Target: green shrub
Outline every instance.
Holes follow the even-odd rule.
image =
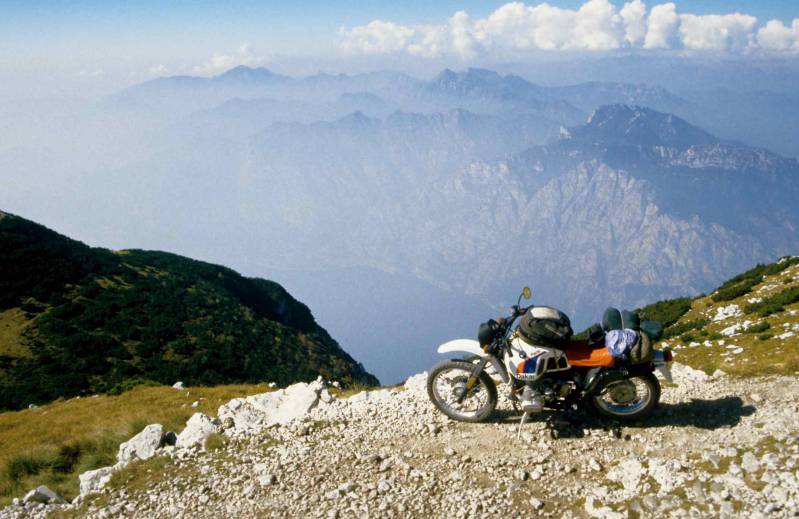
[[[679,298],[659,301],[636,310],[642,320],[652,320],[659,321],[665,329],[675,323],[686,313],[690,310],[693,299],[688,297]]]
[[[25,453],[16,455],[10,459],[5,468],[6,478],[14,482],[18,482],[24,478],[30,476],[35,476],[52,465],[52,458],[42,454]]]
[[[755,267],[747,271],[732,278],[719,287],[718,291],[724,290],[738,284],[754,279],[777,274],[778,273],[793,265],[799,264],[799,257],[787,257],[781,258],[781,262],[777,262],[765,265],[759,264]]]
[[[665,330],[663,335],[666,339],[678,336],[687,332],[701,329],[709,323],[709,319],[696,319],[676,324]]]
[[[760,333],[765,331],[770,328],[770,324],[766,321],[762,321],[751,326],[746,329],[746,333]]]
[[[75,466],[79,461],[84,450],[84,446],[79,442],[74,442],[60,447],[58,453],[51,466],[54,471],[65,474],[73,471]]]
[[[774,336],[770,334],[762,334],[757,336],[758,340],[764,341],[772,338]]]
[[[680,336],[680,340],[685,343],[689,343],[695,340],[695,336],[689,333],[685,333]]]
[[[765,298],[758,303],[748,304],[744,307],[744,312],[748,314],[756,313],[763,317],[784,311],[784,307],[799,301],[799,287],[791,287],[785,289],[778,293]]]
[[[750,292],[753,287],[762,282],[764,276],[760,275],[756,275],[744,279],[738,283],[733,285],[718,289],[710,298],[715,302],[721,302],[733,300]]]

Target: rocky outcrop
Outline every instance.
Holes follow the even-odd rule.
[[[317,404],[323,391],[328,399],[328,395],[321,378],[311,383],[299,383],[277,391],[232,400],[219,408],[218,413],[219,419],[223,422],[230,420],[233,425],[228,429],[231,434],[254,432],[276,424],[286,424],[304,416]],[[180,436],[178,445],[180,447]]]
[[[183,431],[177,435],[175,446],[178,448],[189,448],[202,446],[206,438],[221,431],[221,425],[219,420],[208,416],[202,413],[195,413],[187,422]]]
[[[118,462],[123,463],[127,463],[136,458],[146,460],[154,456],[158,448],[162,445],[164,437],[164,432],[163,428],[159,423],[146,426],[142,431],[126,442],[120,445],[117,457]]]
[[[26,494],[23,499],[23,503],[59,504],[65,504],[66,501],[46,486],[39,486]]]
[[[80,496],[84,496],[101,491],[110,481],[116,467],[109,466],[85,472],[79,475],[80,487]]]

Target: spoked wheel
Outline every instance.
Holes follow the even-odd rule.
[[[430,400],[442,413],[455,420],[469,422],[479,422],[485,420],[495,409],[497,402],[497,393],[495,384],[487,373],[482,372],[473,387],[467,390],[467,382],[474,369],[475,365],[466,361],[451,360],[443,362],[435,366],[431,371],[427,380],[427,389]]]
[[[601,414],[622,421],[632,421],[641,419],[649,415],[658,403],[661,391],[657,378],[652,373],[634,376],[628,379],[617,381],[612,381],[600,387],[592,398],[592,406]]]

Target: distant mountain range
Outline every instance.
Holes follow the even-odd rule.
[[[427,81],[390,71],[351,75],[282,76],[263,69],[237,67],[216,77],[165,77],[129,88],[73,116],[58,118],[26,146],[0,147],[0,166],[8,178],[0,203],[45,223],[59,222],[65,231],[89,243],[174,251],[280,281],[315,309],[318,319],[358,359],[385,382],[394,382],[433,363],[436,342],[458,335],[472,336],[478,322],[504,310],[524,284],[532,285],[536,302],[557,306],[570,313],[577,327],[595,320],[608,304],[630,307],[666,297],[704,292],[753,264],[796,252],[799,241],[796,203],[799,171],[796,160],[776,154],[799,156],[799,98],[790,94],[670,91],[656,85],[593,82],[561,86],[536,84],[516,75],[480,69],[445,70]]]
[[[549,145],[532,147],[506,160],[481,160],[491,139],[465,136],[463,119],[432,133],[428,115],[404,120],[406,126],[359,117],[266,133],[253,144],[251,193],[261,202],[276,233],[274,241],[302,243],[290,261],[286,250],[261,252],[265,263],[287,261],[307,269],[319,264],[319,257],[339,258],[343,265],[367,262],[388,271],[413,272],[431,284],[460,291],[492,301],[507,301],[522,284],[533,281],[543,299],[556,302],[581,320],[610,300],[638,304],[669,294],[701,291],[751,264],[796,250],[799,214],[793,201],[799,193],[799,168],[796,162],[762,150],[724,142],[674,116],[627,105],[611,105],[596,110],[587,123],[564,132],[564,137]],[[290,211],[298,198],[302,212]]]
[[[273,381],[282,385],[319,376],[348,383],[377,384],[377,380],[360,366],[315,322],[308,308],[274,282],[243,277],[229,269],[166,253],[136,250],[114,251],[92,248],[16,216],[0,211],[0,409],[15,408],[69,396],[122,390],[147,381],[170,385],[178,380],[197,385]]]
[[[256,99],[305,100],[317,106],[316,110],[301,109],[292,115],[280,109],[263,121],[312,119],[317,120],[359,110],[369,115],[382,115],[389,109],[426,113],[459,109],[495,114],[523,113],[536,116],[549,130],[548,137],[556,136],[557,124],[575,125],[599,107],[608,104],[638,105],[674,114],[729,139],[742,141],[799,158],[799,145],[791,136],[799,132],[799,96],[767,91],[738,92],[732,89],[701,90],[699,86],[674,92],[661,87],[646,84],[592,81],[562,86],[542,86],[514,74],[503,75],[491,70],[471,68],[461,73],[446,69],[430,80],[420,80],[399,72],[387,71],[350,75],[320,74],[297,78],[274,73],[266,69],[240,66],[214,77],[173,76],[156,79],[130,88],[109,99],[106,105],[136,111],[145,110],[170,120],[176,120],[196,111],[215,107],[229,99]]]

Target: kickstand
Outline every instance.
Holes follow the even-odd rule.
[[[518,439],[521,435],[522,428],[526,421],[530,415],[530,411],[525,411],[521,419],[517,432],[517,437]]]

